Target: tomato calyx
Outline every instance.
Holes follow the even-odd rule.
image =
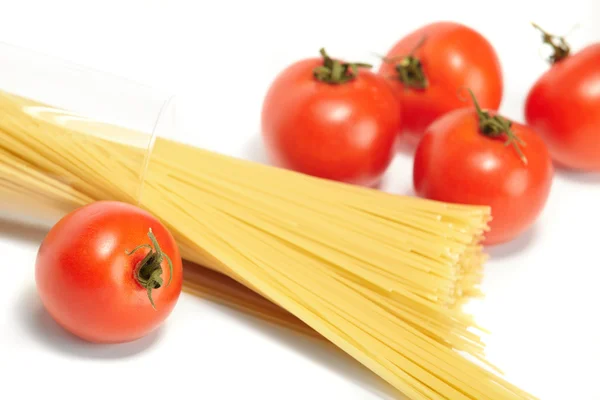
[[[492,138],[497,138],[506,135],[507,139],[504,144],[505,146],[512,145],[523,163],[527,166],[527,160],[520,147],[527,144],[512,131],[512,122],[509,120],[499,115],[491,116],[488,111],[482,110],[473,92],[469,89],[470,96],[472,99],[476,109],[479,121],[479,131],[485,136]]]
[[[331,84],[342,84],[355,79],[358,75],[358,68],[372,68],[371,64],[363,63],[353,63],[341,62],[330,57],[326,52],[324,48],[320,48],[320,53],[323,59],[323,64],[314,68],[313,73],[314,77],[319,81]]]
[[[542,35],[542,39],[543,43],[550,45],[552,48],[553,54],[549,56],[548,60],[552,65],[566,58],[570,55],[570,47],[566,41],[564,36],[559,36],[550,34],[544,30],[538,25],[532,22],[532,26],[539,31]]]
[[[150,250],[139,264],[135,272],[135,277],[139,284],[147,290],[148,297],[153,308],[156,310],[155,304],[152,297],[152,290],[162,287],[164,282],[162,276],[162,262],[166,260],[170,268],[169,280],[166,286],[169,286],[172,280],[173,270],[173,265],[171,260],[167,254],[162,251],[150,227],[148,235],[152,244],[142,244],[129,251],[125,251],[128,256],[141,249],[146,248]]]
[[[423,90],[427,88],[429,84],[428,80],[424,72],[422,63],[418,58],[414,56],[415,51],[421,47],[425,41],[426,37],[423,37],[415,47],[411,51],[408,55],[388,58],[384,58],[384,62],[397,62],[395,66],[396,78],[406,87],[419,90]]]

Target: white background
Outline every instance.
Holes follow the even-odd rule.
[[[164,88],[177,94],[180,123],[179,139],[221,152],[264,161],[257,133],[262,97],[274,75],[292,61],[316,54],[322,45],[333,55],[378,63],[372,53],[383,53],[407,32],[427,22],[442,19],[460,20],[478,29],[493,42],[502,60],[507,85],[502,111],[511,118],[522,120],[522,103],[527,90],[546,65],[539,54],[539,35],[528,25],[532,19],[553,32],[566,33],[579,26],[568,38],[575,49],[600,39],[600,1],[594,0],[493,2],[441,1],[264,1],[121,0],[117,1],[15,0],[0,2],[0,40],[49,53]],[[161,331],[131,345],[107,347],[90,346],[71,339],[45,314],[36,295],[33,278],[33,262],[44,233],[0,223],[0,398],[10,399],[56,394],[62,399],[148,398],[247,399],[376,399],[389,397],[389,389],[345,355],[209,302],[185,295]],[[494,332],[489,339],[489,358],[504,369],[510,379],[544,399],[600,399],[600,322],[598,235],[600,224],[600,177],[558,172],[546,210],[534,228],[513,243],[489,249],[493,258],[487,266],[485,284],[486,300],[473,308],[482,324]],[[402,194],[410,190],[411,162],[401,155],[391,167],[385,188]]]

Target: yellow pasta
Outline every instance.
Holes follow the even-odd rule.
[[[155,140],[149,159],[145,147],[131,144],[137,133],[113,126],[95,125],[92,121],[76,120],[65,123],[61,111],[4,92],[0,96],[0,198],[10,205],[43,214],[62,215],[77,207],[96,200],[119,200],[138,204],[160,218],[175,235],[186,263],[185,281],[188,291],[234,304],[251,313],[329,340],[411,399],[530,399],[534,397],[506,381],[486,363],[483,345],[473,319],[462,311],[462,304],[480,293],[478,288],[485,259],[480,243],[490,220],[489,208],[441,203],[328,181],[199,149],[162,138]],[[235,289],[220,273],[241,284]],[[190,263],[201,265],[216,272],[208,272]],[[480,361],[473,361],[460,353],[465,353]]]

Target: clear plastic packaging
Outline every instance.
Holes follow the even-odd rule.
[[[62,176],[60,171],[43,169],[43,160],[34,160],[42,154],[47,157],[49,152],[34,154],[28,150],[35,147],[31,140],[55,146],[56,156],[65,151],[56,135],[49,138],[50,132],[40,128],[49,123],[68,128],[70,135],[67,141],[79,141],[83,144],[89,135],[139,149],[140,157],[128,157],[122,160],[115,159],[126,153],[107,152],[107,166],[119,162],[126,163],[132,172],[128,181],[121,185],[122,193],[121,199],[135,203],[139,199],[150,154],[156,136],[171,137],[175,128],[175,104],[173,96],[148,86],[60,59],[0,42],[0,192],[0,218],[47,225],[54,223],[71,209],[80,205],[83,199],[75,197],[70,203],[68,189],[63,187],[73,181],[72,177]],[[35,138],[20,134],[28,124],[34,124],[36,129],[27,130],[28,134],[35,131]],[[20,106],[19,114],[15,117],[14,99],[25,101]],[[53,188],[35,193],[38,185],[48,185]],[[26,142],[27,151],[18,152],[19,146]],[[54,186],[61,186],[60,194]]]
[[[52,57],[0,43],[0,222],[7,219],[23,223],[39,225],[48,229],[62,217],[76,208],[97,200],[105,199],[126,201],[143,206],[144,184],[154,162],[151,157],[160,153],[160,142],[155,146],[155,138],[173,139],[175,135],[175,104],[173,96],[141,84]],[[188,292],[232,306],[251,314],[314,336],[316,333],[290,314],[229,277],[203,267],[185,259],[184,278]],[[201,260],[201,253],[185,253]]]

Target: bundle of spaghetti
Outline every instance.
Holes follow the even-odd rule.
[[[146,149],[88,133],[76,124],[66,124],[58,117],[62,111],[4,92],[0,98],[0,163],[1,197],[38,202],[56,209],[107,199],[136,203],[161,219],[172,230],[185,259],[226,275],[276,305],[356,359],[411,399],[528,399],[534,397],[504,379],[485,358],[484,347],[474,320],[462,310],[462,303],[479,294],[478,287],[485,258],[480,244],[490,219],[490,208],[436,202],[333,182],[192,147],[162,138],[157,138],[148,159]],[[187,284],[202,291],[201,274],[187,274]],[[110,126],[113,138],[127,136],[127,130]],[[140,164],[146,165],[140,190]]]

